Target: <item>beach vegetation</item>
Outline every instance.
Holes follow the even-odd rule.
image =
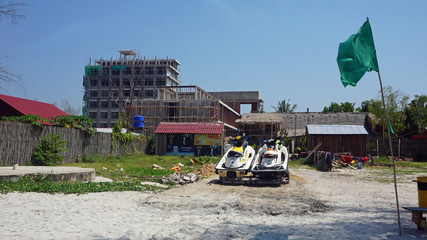
[[[92,192],[123,191],[149,191],[156,192],[171,188],[176,184],[169,182],[165,183],[167,188],[144,184],[144,182],[156,182],[163,183],[162,179],[175,172],[175,170],[171,170],[172,167],[179,166],[179,172],[189,173],[206,164],[219,162],[220,157],[169,156],[160,156],[139,154],[131,155],[117,155],[103,156],[95,154],[96,155],[83,155],[78,163],[66,164],[63,166],[75,166],[91,168],[95,169],[96,175],[112,179],[112,182],[71,182],[67,181],[55,182],[50,180],[49,175],[41,175],[25,176],[16,182],[0,181],[0,193],[6,193],[15,191],[22,192],[40,192],[47,193],[82,194]]]
[[[31,164],[38,166],[53,166],[58,164],[64,161],[64,157],[60,153],[68,150],[64,145],[69,141],[65,140],[61,140],[59,134],[50,134],[46,137],[41,137],[41,141],[37,145],[35,149],[31,158]]]
[[[0,181],[0,193],[5,194],[16,191],[19,192],[35,192],[55,194],[55,193],[72,194],[84,194],[92,192],[128,191],[149,191],[156,192],[165,189],[155,186],[143,184],[141,181],[113,182],[68,182],[64,181],[58,182],[51,181],[49,175],[32,175],[30,176],[26,176],[15,182],[9,182],[4,180]],[[168,187],[171,188],[172,184]]]
[[[175,170],[170,170],[172,167],[179,166],[181,172],[187,173],[193,171],[205,164],[220,162],[220,157],[216,156],[212,157],[208,156],[199,157],[189,156],[164,156],[140,154],[128,155],[113,155],[103,156],[94,154],[96,155],[83,155],[81,163],[72,163],[64,165],[66,166],[76,166],[90,168],[94,168],[97,176],[107,177],[116,181],[131,181],[135,179],[156,180],[173,173]]]

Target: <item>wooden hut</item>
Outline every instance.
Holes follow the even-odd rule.
[[[316,151],[326,151],[334,153],[338,153],[349,152],[354,156],[366,156],[366,149],[367,137],[368,133],[363,125],[307,125],[307,146],[308,150],[313,150],[319,143],[323,143]]]

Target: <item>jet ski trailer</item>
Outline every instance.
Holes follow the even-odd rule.
[[[288,152],[285,146],[282,145],[279,139],[269,139],[258,152],[255,158],[251,171],[254,177],[259,179],[261,182],[281,184],[282,183],[289,183],[289,176],[288,161],[289,159]]]
[[[233,147],[228,150],[221,159],[215,167],[215,171],[219,176],[220,182],[225,181],[230,181],[234,182],[237,181],[241,181],[243,177],[245,177],[251,169],[253,160],[256,154],[255,150],[250,146],[248,146],[247,142],[244,136],[237,136],[233,141]]]

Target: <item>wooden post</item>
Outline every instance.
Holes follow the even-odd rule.
[[[305,163],[310,156],[319,148],[322,144],[320,141],[317,146],[309,153],[311,154],[307,154],[309,155],[301,162],[304,163]]]

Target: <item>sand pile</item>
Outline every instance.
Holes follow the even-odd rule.
[[[215,170],[215,165],[213,164],[207,164],[203,165],[199,168],[195,170],[192,172],[191,173],[195,174],[200,177],[207,177],[211,176],[216,175]]]

